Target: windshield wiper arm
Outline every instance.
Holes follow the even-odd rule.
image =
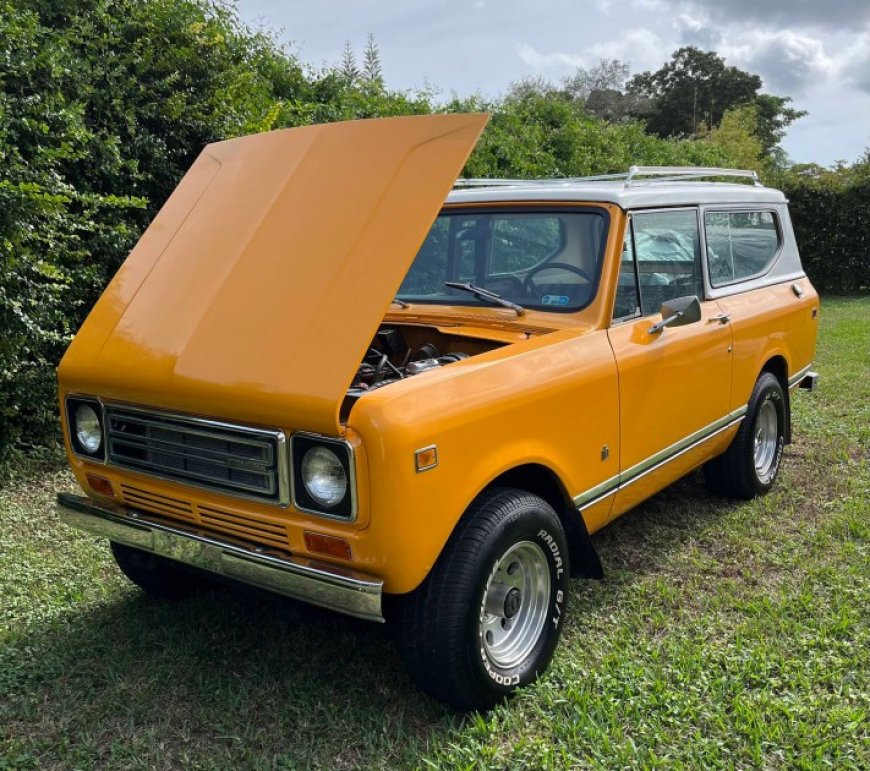
[[[391,303],[399,305],[400,308],[405,309],[411,306],[406,302],[397,297],[392,299]]]
[[[490,301],[511,309],[519,316],[525,314],[525,309],[520,305],[505,299],[496,293],[473,284],[466,282],[447,281],[443,283],[448,287],[462,290],[470,293],[481,299]]]

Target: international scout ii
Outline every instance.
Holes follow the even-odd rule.
[[[567,613],[569,576],[602,573],[589,535],[698,466],[714,492],[739,499],[764,494],[774,483],[791,430],[790,405],[795,387],[812,388],[819,299],[801,267],[786,200],[747,172],[722,169],[638,168],[608,178],[456,181],[487,117],[471,114],[406,117],[302,127],[207,145],[140,240],[75,337],[59,368],[60,405],[68,456],[85,496],[59,495],[64,521],[107,539],[120,569],[144,590],[158,596],[181,596],[211,573],[366,619],[391,621],[410,675],[424,690],[460,709],[486,708],[546,670]]]

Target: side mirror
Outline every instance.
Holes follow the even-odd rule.
[[[658,333],[668,326],[682,326],[700,321],[702,316],[700,302],[697,296],[687,296],[669,300],[662,303],[661,310],[662,320],[648,328],[648,334],[652,335]]]

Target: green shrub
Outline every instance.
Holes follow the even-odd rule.
[[[790,200],[790,208],[803,265],[816,288],[821,291],[844,293],[870,288],[870,156],[852,166],[828,170],[813,166],[798,167],[783,176],[780,185]]]

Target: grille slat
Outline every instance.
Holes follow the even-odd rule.
[[[198,508],[202,525],[209,528],[229,533],[245,539],[277,546],[286,549],[288,545],[288,535],[286,527],[279,525],[246,518],[223,511],[199,506]]]
[[[190,522],[197,522],[193,507],[190,503],[134,488],[127,485],[121,485],[121,491],[125,502],[134,507]]]
[[[268,500],[285,504],[287,495],[282,478],[283,434],[151,411],[106,406],[108,462],[114,465],[231,494]]]

